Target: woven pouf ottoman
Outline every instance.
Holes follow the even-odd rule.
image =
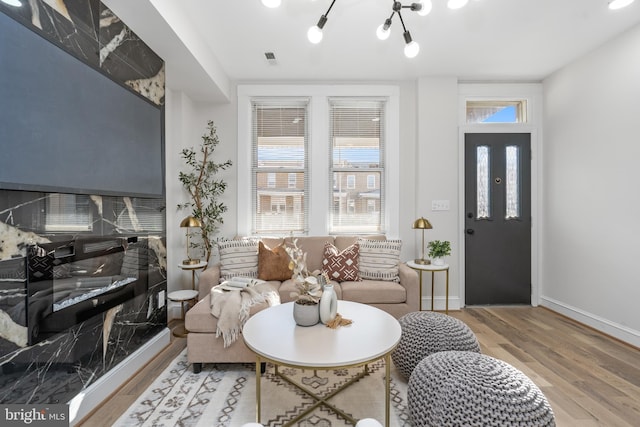
[[[407,397],[410,417],[414,427],[426,426],[437,427],[462,426],[489,426],[504,427],[508,426],[531,427],[555,426],[555,419],[551,408],[546,398],[539,388],[522,372],[505,362],[486,355],[472,352],[447,351],[433,354],[425,358],[416,366],[409,380]]]
[[[472,330],[463,322],[458,319],[441,313],[420,311],[408,313],[399,319],[402,332],[400,342],[391,355],[394,365],[403,376],[408,380],[416,365],[425,357],[437,352],[453,350],[480,352],[480,348],[476,337]]]

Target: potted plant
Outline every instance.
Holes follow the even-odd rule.
[[[285,247],[290,259],[289,267],[292,271],[292,279],[296,286],[296,291],[291,291],[290,296],[295,299],[293,310],[293,317],[297,324],[301,326],[311,326],[316,324],[320,321],[319,312],[319,302],[322,295],[322,287],[315,275],[310,274],[307,268],[306,261],[307,254],[302,251],[297,245],[297,239],[295,239],[292,246]]]
[[[442,258],[451,254],[451,249],[450,242],[448,241],[433,240],[428,243],[428,256],[433,259],[433,265],[444,265]]]
[[[218,164],[213,159],[213,154],[219,142],[214,122],[210,119],[207,124],[207,132],[202,135],[202,142],[197,152],[194,148],[186,148],[182,150],[181,155],[190,170],[186,172],[180,172],[178,178],[191,197],[190,201],[178,205],[178,209],[191,209],[191,215],[200,222],[201,242],[190,242],[191,247],[197,248],[204,244],[205,261],[209,261],[211,254],[212,244],[211,239],[223,222],[223,215],[228,209],[219,199],[226,189],[226,181],[215,177],[218,173],[232,166],[231,159]]]

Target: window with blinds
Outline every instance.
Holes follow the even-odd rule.
[[[253,233],[260,234],[306,233],[308,228],[308,128],[307,123],[308,99],[272,98],[270,99],[252,99],[252,189],[253,211]]]
[[[90,199],[88,195],[63,194],[59,193],[51,193],[46,199],[45,230],[62,232],[69,231],[91,231],[93,226],[93,221],[90,203]]]
[[[117,215],[116,222],[119,232],[162,232],[165,228],[165,218],[164,211],[166,207],[166,202],[162,199],[157,199],[135,198],[124,197],[117,199],[114,203],[114,208]]]
[[[330,116],[330,160],[331,173],[330,180],[332,185],[330,233],[384,233],[384,129],[386,104],[384,100],[334,98],[329,100]]]

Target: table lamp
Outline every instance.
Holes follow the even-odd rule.
[[[430,260],[426,259],[425,258],[424,234],[424,229],[432,229],[432,226],[428,220],[422,217],[414,221],[412,229],[422,229],[422,256],[420,259],[416,259],[413,261],[417,264],[426,265],[430,264]]]
[[[190,228],[201,227],[201,222],[196,218],[190,215],[183,219],[180,224],[180,228],[187,228],[186,236],[187,240],[187,259],[183,260],[183,265],[192,265],[199,264],[200,260],[191,258],[189,253],[190,245],[190,235],[191,233]]]

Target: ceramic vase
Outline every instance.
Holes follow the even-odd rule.
[[[324,285],[322,296],[320,300],[320,305],[319,310],[320,316],[320,320],[324,325],[331,321],[336,317],[337,313],[337,296],[331,284]]]
[[[435,258],[432,260],[432,264],[436,266],[441,266],[445,264],[444,259],[442,258]]]
[[[297,325],[302,326],[313,326],[319,322],[319,304],[300,304],[294,301],[293,308],[293,317]]]

